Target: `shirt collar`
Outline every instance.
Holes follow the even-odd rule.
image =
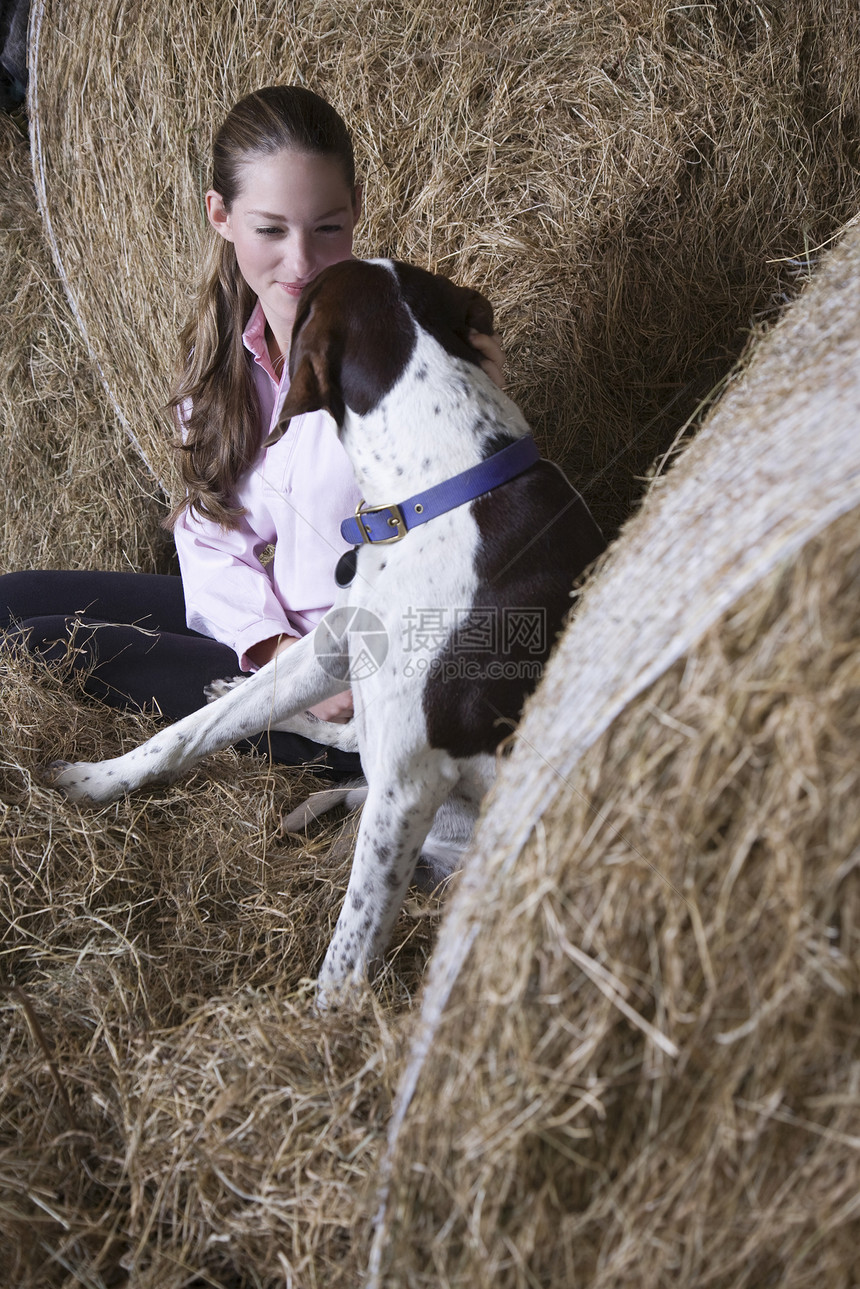
[[[262,362],[264,358],[268,359],[268,353],[265,338],[266,319],[261,304],[258,298],[242,336],[243,344],[254,356],[258,362]]]

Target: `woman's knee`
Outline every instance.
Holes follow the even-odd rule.
[[[37,655],[45,662],[55,662],[65,660],[69,655],[69,646],[72,634],[72,622],[64,615],[41,615],[28,618],[14,617],[5,631],[4,638],[5,644],[13,649],[19,648],[33,655]]]
[[[0,632],[19,626],[26,620],[38,614],[40,606],[39,601],[38,572],[30,570],[9,572],[0,576]]]

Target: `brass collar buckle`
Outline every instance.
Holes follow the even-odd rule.
[[[377,545],[394,543],[406,536],[408,530],[400,507],[396,504],[373,506],[364,508],[364,498],[358,504],[355,511],[355,518],[361,534],[363,542]],[[373,537],[364,521],[364,516],[386,512],[389,512],[388,525],[396,530],[394,535],[382,538]]]

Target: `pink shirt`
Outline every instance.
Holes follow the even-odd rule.
[[[220,525],[185,511],[173,530],[184,587],[188,626],[235,649],[241,670],[254,670],[246,651],[255,644],[280,633],[302,636],[308,633],[331,606],[335,595],[334,568],[339,557],[349,546],[340,535],[340,521],[353,512],[360,497],[349,460],[337,437],[334,422],[325,411],[293,417],[284,436],[263,453],[239,483],[236,500],[247,510],[235,530],[224,530]],[[266,321],[258,302],[242,338],[254,358],[253,372],[261,408],[261,444],[274,427],[290,383],[287,371],[278,383],[271,365],[264,334]],[[274,542],[274,559],[265,567],[260,563],[259,554]]]

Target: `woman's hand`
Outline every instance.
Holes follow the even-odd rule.
[[[354,712],[353,700],[351,690],[346,690],[320,702],[308,711],[321,720],[336,723],[347,723],[352,719]]]
[[[497,332],[490,336],[473,329],[469,333],[468,338],[469,342],[482,356],[481,367],[500,389],[504,389],[504,374],[505,356]]]
[[[320,720],[338,723],[348,723],[354,713],[351,690],[346,690],[324,700],[308,710]],[[270,661],[278,654],[298,642],[298,637],[285,635],[271,637],[253,646],[246,651],[248,657],[256,666],[261,667]]]

